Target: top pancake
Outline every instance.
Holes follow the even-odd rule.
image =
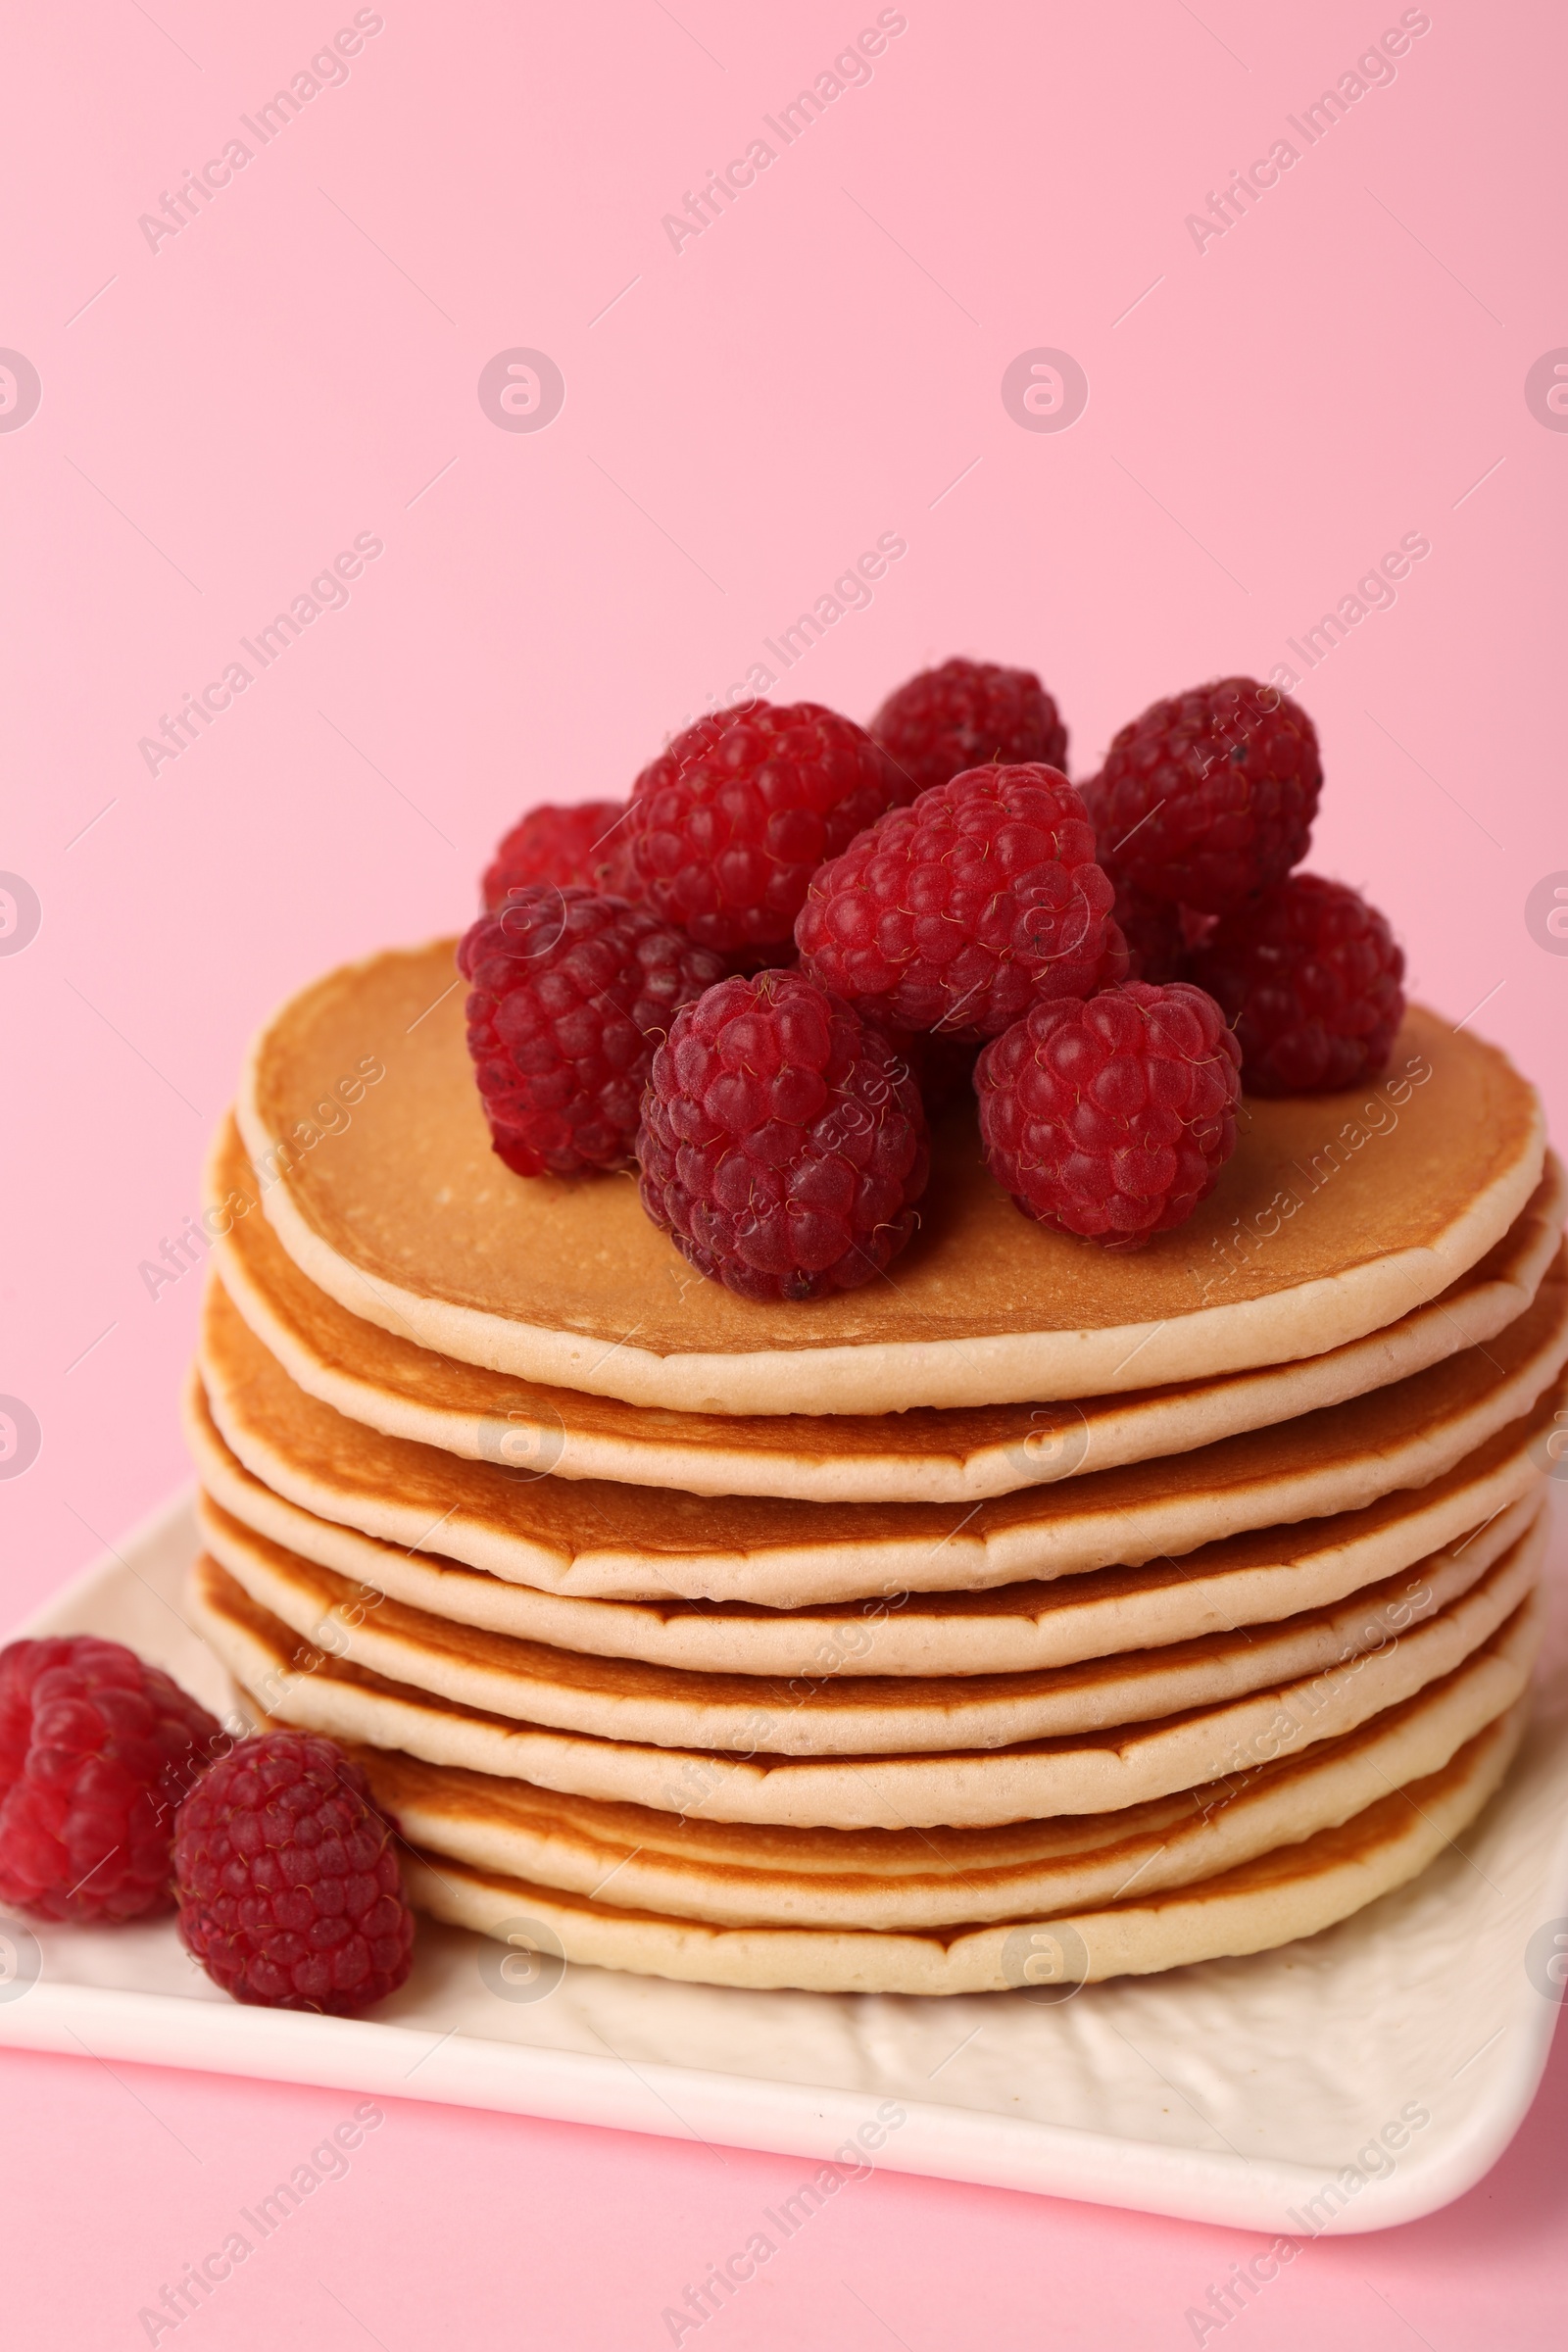
[[[1544,1145],[1537,1097],[1497,1051],[1413,1007],[1383,1081],[1352,1094],[1249,1102],[1237,1151],[1209,1199],[1185,1225],[1125,1256],[1046,1229],[1021,1215],[983,1168],[973,1118],[965,1108],[938,1128],[921,1233],[888,1275],[852,1294],[808,1304],[748,1302],[698,1276],[644,1215],[630,1178],[519,1179],[493,1156],[463,1036],[462,983],[453,976],[450,941],[341,967],[286,1004],[253,1046],[236,1112],[271,1224],[302,1271],[349,1310],[438,1352],[542,1383],[649,1405],[708,1413],[858,1413],[1051,1399],[1139,1388],[1315,1355],[1392,1322],[1445,1288],[1501,1238],[1540,1181]]]

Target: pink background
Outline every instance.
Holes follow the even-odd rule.
[[[595,10],[387,2],[383,27],[266,148],[239,125],[354,17],[328,0],[251,11],[102,0],[90,10],[9,12],[0,186],[11,230],[0,335],[43,379],[38,413],[1,440],[5,814],[0,862],[38,893],[42,930],[0,967],[6,1123],[1,1385],[39,1416],[42,1454],[0,1494],[7,1619],[19,1617],[185,1476],[173,1404],[197,1308],[195,1274],[151,1298],[137,1271],[196,1205],[198,1161],[251,1028],[282,993],[338,958],[464,924],[487,846],[530,800],[622,793],[638,765],[887,531],[908,551],[778,691],[866,714],[892,682],[955,650],[1039,665],[1070,723],[1076,774],[1153,695],[1228,668],[1263,674],[1407,532],[1432,552],[1304,682],[1330,775],[1312,864],[1367,888],[1404,936],[1418,992],[1507,1044],[1558,1101],[1567,968],[1526,930],[1527,894],[1567,860],[1559,677],[1564,440],[1526,408],[1526,369],[1568,337],[1558,158],[1565,31],[1553,10],[1438,3],[1396,68],[1311,149],[1285,126],[1400,16],[1374,0],[1286,11],[1244,0],[1142,0],[1104,11],[909,0],[906,28],[720,219],[675,253],[661,221],[873,21],[863,0],[808,0],[767,13],[717,0],[622,0]],[[483,2329],[537,2343],[659,2344],[661,2307],[797,2179],[797,2163],[407,2104],[200,2323],[211,2342],[405,2347]],[[840,2205],[713,2326],[731,2346],[1181,2343],[1185,2312],[1251,2242],[1243,2235],[881,2175]],[[3,2166],[17,2339],[44,2347],[141,2340],[134,2311],[353,2105],[338,2094],[5,2054]],[[1560,2059],[1532,2121],[1492,2180],[1445,2217],[1378,2238],[1315,2244],[1245,2325],[1260,2345],[1556,2342],[1568,2275],[1560,2165],[1568,2068]],[[364,531],[385,552],[180,758],[150,772],[137,745]],[[1089,376],[1088,410],[1065,433],[1023,431],[1002,405],[1004,368],[1036,346],[1067,350]],[[519,345],[551,355],[567,394],[546,431],[499,431],[475,396],[484,364]],[[1252,211],[1199,252],[1185,217],[1282,135],[1306,151]],[[254,156],[200,215],[152,250],[137,220],[238,133]]]

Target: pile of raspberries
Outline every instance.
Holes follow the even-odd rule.
[[[175,1911],[180,1937],[214,1982],[243,2003],[343,2016],[355,2015],[400,1987],[411,1971],[415,1924],[402,1883],[395,1823],[374,1803],[360,1770],[333,1741],[282,1728],[236,1740],[166,1673],[117,1642],[86,1635],[17,1641],[0,1650],[0,1903],[41,1920],[89,1927],[119,1926]]]
[[[533,808],[502,842],[484,879],[485,911],[460,944],[470,1052],[496,1152],[518,1174],[571,1178],[637,1167],[645,1210],[699,1271],[748,1298],[808,1300],[854,1288],[883,1271],[914,1233],[930,1165],[926,1116],[972,1088],[987,1166],[1028,1217],[1117,1250],[1178,1226],[1212,1189],[1235,1145],[1239,1094],[1311,1093],[1354,1086],[1384,1068],[1403,1014],[1402,956],[1382,914],[1348,887],[1294,870],[1307,851],[1323,776],[1313,722],[1278,688],[1232,676],[1156,703],[1115,735],[1099,775],[1073,786],[1057,706],[1033,672],[955,659],[898,688],[865,729],[820,705],[752,702],[690,725],[637,777],[628,800]]]

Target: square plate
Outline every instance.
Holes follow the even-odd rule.
[[[1568,1910],[1568,1624],[1560,1578],[1531,1730],[1507,1786],[1470,1834],[1418,1880],[1334,1929],[1277,1951],[1084,1988],[1063,2000],[1024,1992],[945,1999],[736,1991],[574,1967],[511,1983],[500,1945],[422,1919],[413,1979],[368,2021],[343,2021],[237,2006],[211,1984],[180,1946],[171,1922],[101,1930],[0,1924],[0,2043],[279,2079],[568,2120],[829,2159],[863,2126],[879,2165],[1296,2235],[1384,2228],[1441,2208],[1488,2172],[1522,2122],[1544,2070],[1559,2002]],[[186,1493],[20,1629],[29,1634],[92,1631],[128,1642],[223,1714],[232,1702],[226,1675],[181,1615],[181,1585],[198,1541]]]

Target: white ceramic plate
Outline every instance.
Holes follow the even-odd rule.
[[[887,2167],[1300,2235],[1387,2227],[1441,2208],[1488,2172],[1522,2122],[1544,2069],[1568,1960],[1568,1610],[1558,1607],[1544,1658],[1534,1726],[1507,1788],[1463,1842],[1415,1884],[1321,1936],[1277,1952],[1088,1988],[1054,2005],[1022,1993],[947,2000],[730,1991],[575,1968],[508,1984],[503,1947],[423,1920],[413,1980],[369,2021],[339,2021],[235,2006],[193,1966],[169,1922],[111,1931],[0,1924],[0,2043],[310,2082],[830,2158],[862,2127]],[[197,1538],[184,1494],[21,1629],[31,1634],[92,1630],[127,1642],[223,1713],[231,1701],[223,1672],[180,1615],[180,1586]]]

